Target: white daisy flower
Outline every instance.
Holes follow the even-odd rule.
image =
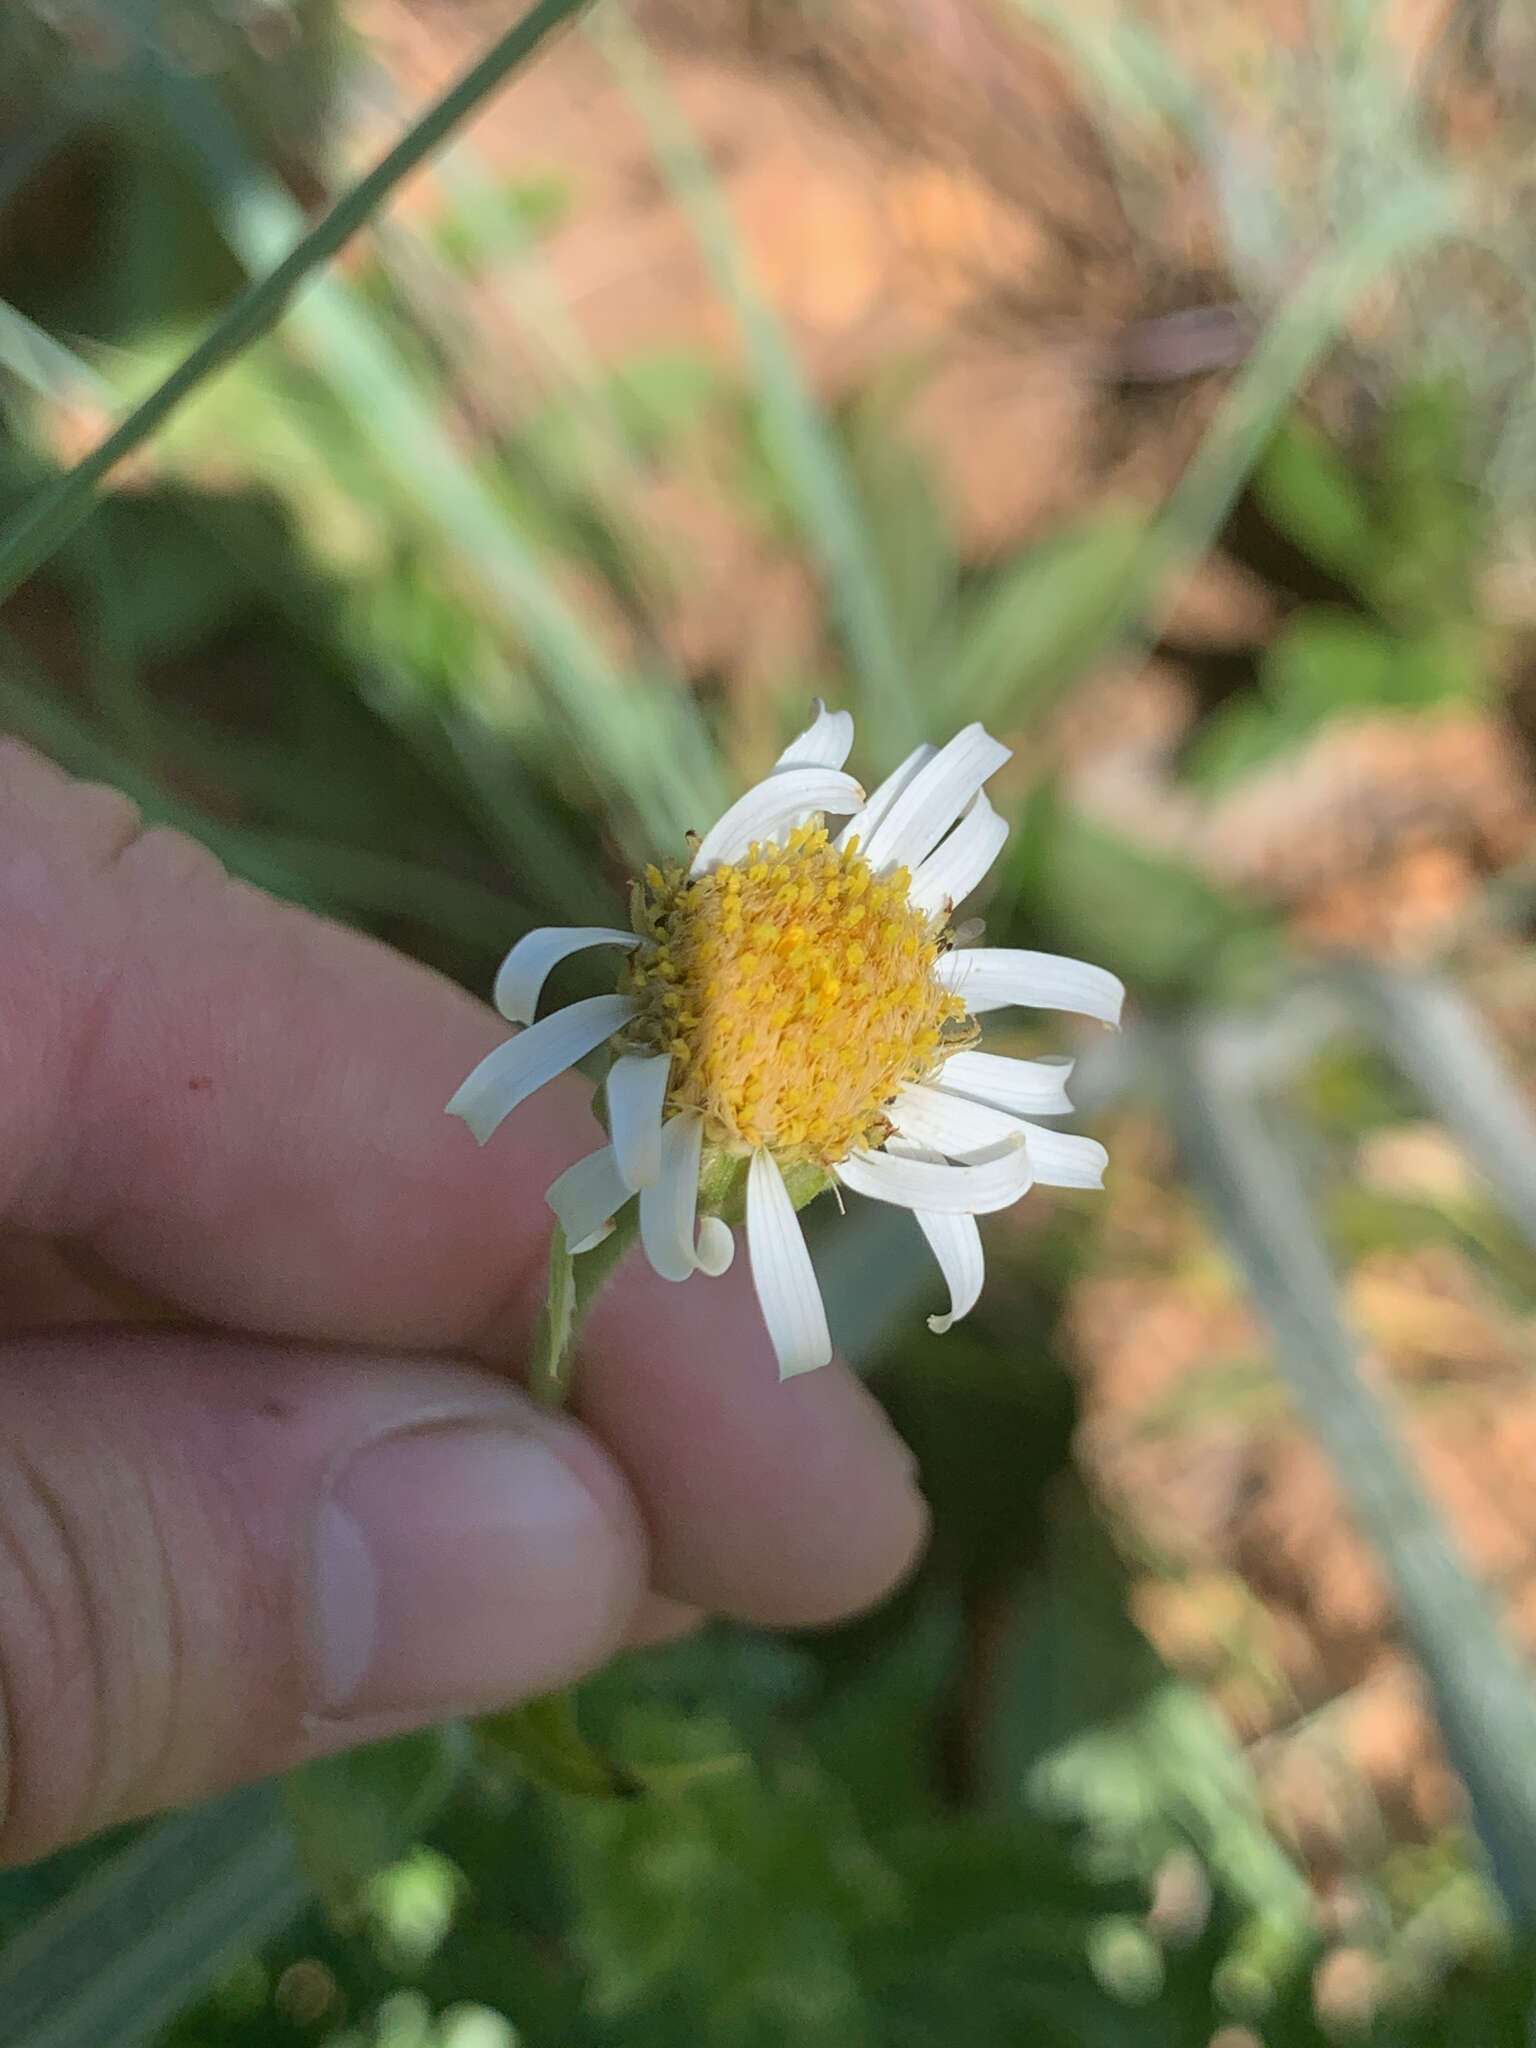
[[[1024,950],[955,946],[948,919],[997,859],[1008,832],[982,790],[1010,753],[974,723],[941,748],[919,747],[869,798],[842,769],[853,740],[852,716],[817,706],[813,723],[694,846],[688,863],[649,868],[631,890],[632,928],[536,929],[514,945],[495,981],[496,1006],[523,1029],[477,1066],[448,1105],[483,1143],[522,1100],[608,1039],[615,1047],[605,1086],[610,1142],[559,1176],[547,1195],[573,1253],[601,1243],[622,1206],[638,1195],[640,1240],[655,1271],[670,1280],[724,1272],[735,1249],[730,1219],[744,1217],[751,1273],[783,1378],[827,1363],[831,1353],[825,1310],[796,1211],[832,1183],[912,1210],[948,1284],[950,1307],[929,1326],[944,1332],[977,1302],[985,1271],[976,1217],[1012,1205],[1034,1184],[1098,1187],[1107,1155],[1098,1143],[1032,1122],[1067,1111],[1068,1061],[1015,1059],[978,1050],[977,1015],[1015,1005],[1062,1009],[1117,1023],[1124,989],[1111,973],[1079,961]],[[605,944],[625,951],[617,988],[532,1022],[546,975],[567,954]]]

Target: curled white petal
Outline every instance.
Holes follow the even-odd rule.
[[[671,1063],[671,1054],[626,1054],[616,1059],[607,1076],[606,1091],[612,1147],[624,1182],[633,1191],[653,1184],[660,1170],[663,1115]]]
[[[717,1277],[728,1270],[733,1261],[735,1250],[735,1239],[730,1227],[718,1216],[706,1215],[698,1220],[696,1256],[699,1269],[711,1277]]]
[[[1000,1110],[926,1084],[903,1084],[887,1112],[899,1135],[946,1157],[965,1162],[1012,1142],[1023,1142],[1025,1127],[1018,1118]]]
[[[546,1192],[546,1201],[558,1219],[572,1254],[588,1251],[610,1234],[616,1213],[631,1196],[631,1190],[622,1182],[612,1146],[605,1146],[578,1161],[559,1176]]]
[[[992,867],[1008,837],[1009,825],[990,804],[983,792],[979,791],[958,823],[916,870],[909,894],[914,905],[931,915],[939,914],[969,895]]]
[[[900,864],[916,870],[962,813],[987,779],[1011,757],[1011,750],[992,738],[979,723],[972,723],[955,736],[919,769],[869,836],[861,851],[878,872]]]
[[[614,994],[591,997],[557,1011],[500,1045],[473,1070],[446,1105],[448,1113],[461,1117],[482,1144],[519,1104],[622,1027],[635,1010],[633,998]]]
[[[971,1013],[978,1014],[1014,1005],[1062,1010],[1087,1015],[1114,1026],[1119,1020],[1124,997],[1124,985],[1109,971],[1068,957],[1017,949],[971,948],[944,953],[935,964],[934,973],[943,985],[962,997]]]
[[[927,1317],[928,1327],[936,1334],[944,1334],[973,1308],[983,1288],[985,1272],[983,1251],[978,1227],[972,1215],[917,1211],[914,1216],[939,1265],[950,1294],[950,1312]],[[898,1138],[891,1141],[889,1149],[900,1157],[927,1159],[932,1163],[940,1163],[928,1148]]]
[[[973,1308],[981,1293],[985,1275],[984,1256],[978,1227],[972,1215],[916,1211],[915,1218],[936,1259],[950,1291],[949,1313],[931,1315],[927,1317],[928,1328],[936,1334],[944,1334]]]
[[[1036,1182],[1041,1185],[1069,1188],[1101,1188],[1108,1157],[1105,1148],[1094,1139],[1024,1123],[1025,1140]]]
[[[752,843],[776,839],[818,811],[843,816],[863,805],[864,793],[854,778],[831,768],[814,766],[778,769],[750,789],[728,809],[703,838],[688,872],[694,876],[745,854]]]
[[[861,849],[897,798],[937,751],[933,745],[925,743],[915,748],[895,770],[877,786],[860,811],[856,812],[836,837],[835,846],[841,852],[855,835],[859,837]]]
[[[704,1119],[697,1111],[684,1111],[669,1119],[662,1127],[660,1144],[661,1162],[657,1180],[640,1192],[640,1229],[643,1248],[652,1267],[664,1279],[681,1282],[689,1277],[699,1264],[695,1250],[694,1227]]]
[[[1073,1108],[1065,1088],[1074,1063],[1069,1059],[1024,1060],[967,1049],[950,1055],[932,1078],[933,1087],[1021,1115],[1049,1115],[1066,1113]]]
[[[852,714],[845,710],[830,712],[820,698],[814,700],[813,722],[780,755],[775,763],[775,773],[793,767],[817,766],[836,770],[843,767],[853,743],[854,725]]]
[[[899,1156],[891,1152],[854,1151],[836,1165],[837,1177],[854,1192],[916,1211],[940,1214],[983,1214],[1006,1208],[1021,1197],[1032,1183],[1032,1170],[1022,1136],[995,1157],[974,1165],[948,1165]]]
[[[593,927],[580,928],[548,927],[530,931],[513,946],[497,973],[492,995],[496,1007],[511,1023],[532,1023],[544,982],[554,966],[574,952],[602,945],[617,945],[631,950],[639,942],[636,934],[615,928]]]
[[[748,1252],[755,1290],[783,1379],[828,1364],[832,1348],[820,1290],[798,1218],[776,1162],[765,1149],[754,1152],[749,1169],[746,1202]]]

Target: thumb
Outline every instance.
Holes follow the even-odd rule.
[[[562,1684],[600,1661],[621,1642],[645,1583],[645,1538],[625,1481],[600,1448],[572,1423],[546,1415],[497,1378],[458,1366],[177,1335],[72,1332],[57,1337],[12,1339],[0,1348],[0,1863],[30,1860],[81,1833],[315,1756],[455,1713],[497,1706]]]

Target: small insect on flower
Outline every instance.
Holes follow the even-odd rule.
[[[503,1016],[528,1028],[482,1060],[448,1104],[482,1143],[523,1099],[610,1038],[615,1051],[605,1084],[610,1143],[561,1174],[547,1194],[573,1254],[602,1243],[622,1206],[638,1195],[640,1239],[653,1268],[670,1281],[725,1271],[734,1249],[730,1218],[744,1216],[752,1278],[783,1377],[824,1365],[832,1354],[824,1308],[796,1210],[832,1183],[912,1210],[950,1288],[949,1312],[928,1319],[941,1333],[972,1308],[984,1282],[977,1216],[1012,1205],[1032,1185],[1099,1186],[1106,1156],[1100,1144],[1029,1120],[1067,1112],[1070,1062],[1014,1059],[978,1050],[978,1015],[1015,1005],[1062,1009],[1117,1023],[1124,989],[1108,971],[1037,951],[956,946],[949,915],[993,866],[1009,830],[982,790],[1010,752],[974,723],[941,748],[919,746],[870,797],[842,770],[853,740],[852,716],[817,706],[813,723],[680,862],[650,869],[631,889],[631,929],[547,928],[527,933],[500,967],[494,995]],[[532,1022],[545,977],[561,958],[603,944],[627,950],[617,989]]]

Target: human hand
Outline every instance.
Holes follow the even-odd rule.
[[[871,1399],[840,1364],[781,1385],[744,1272],[674,1286],[627,1267],[589,1318],[573,1420],[538,1411],[511,1382],[542,1295],[549,1181],[595,1141],[584,1085],[572,1077],[543,1089],[484,1152],[441,1105],[506,1029],[490,1010],[386,948],[232,883],[203,848],[163,829],[144,831],[124,798],[69,779],[21,745],[0,739],[0,1862],[27,1860],[106,1824],[450,1714],[489,1708],[548,1690],[705,1609],[772,1626],[828,1622],[876,1600],[913,1561],[926,1525],[907,1455]]]

